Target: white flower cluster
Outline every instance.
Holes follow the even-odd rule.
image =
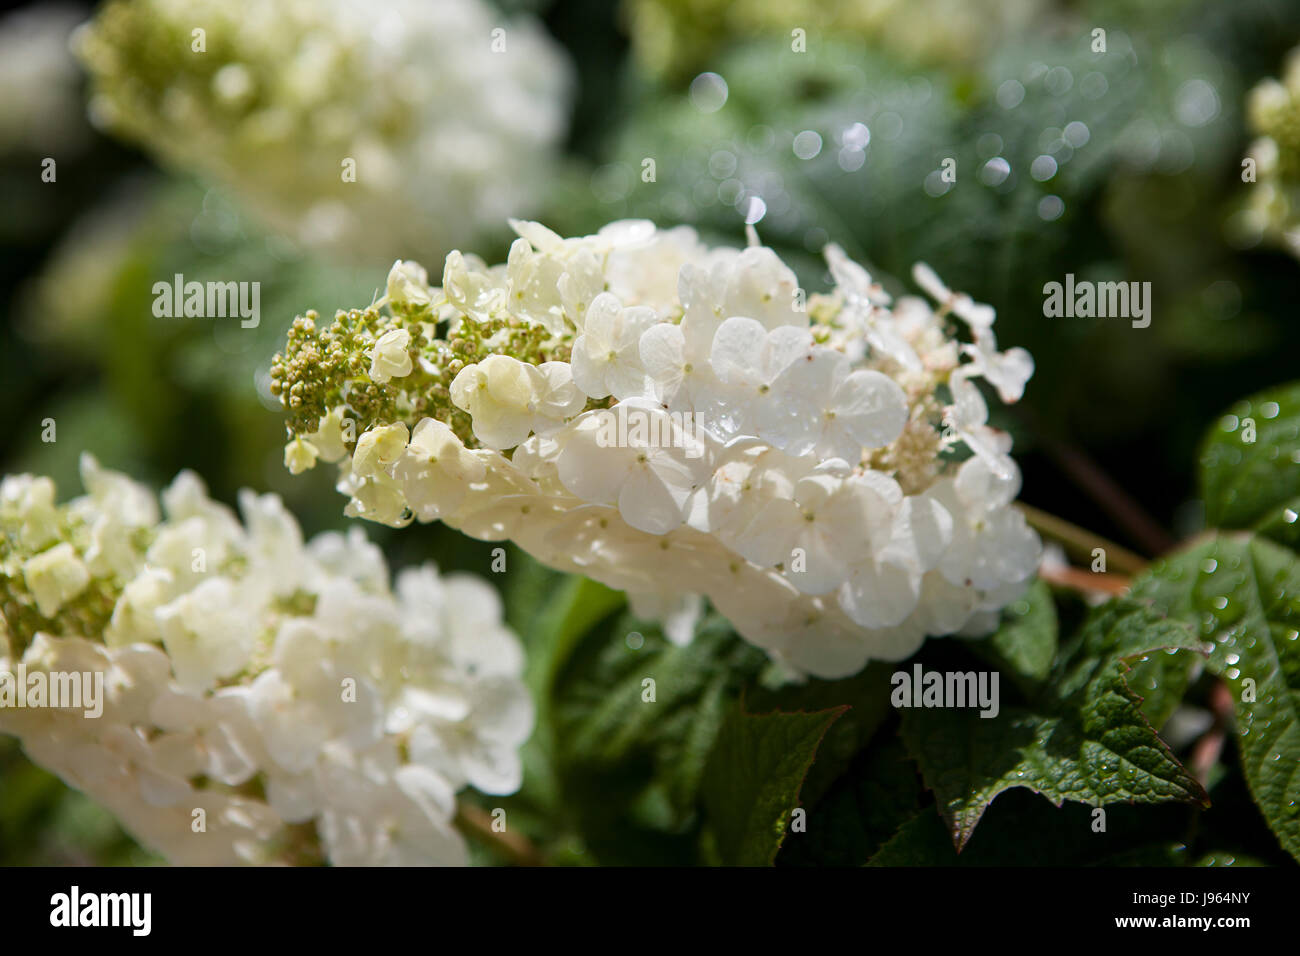
[[[749,249],[705,248],[690,228],[658,230],[649,222],[624,220],[584,238],[564,239],[536,223],[519,223],[507,265],[492,267],[456,252],[447,257],[441,288],[430,288],[420,267],[399,262],[390,274],[385,316],[377,307],[340,314],[322,335],[311,316],[296,321],[286,356],[277,357],[274,388],[301,425],[285,453],[291,471],[339,460],[348,513],[393,525],[438,519],[482,540],[510,539],[545,563],[630,592],[638,609],[677,618],[705,595],[746,638],[794,670],[828,678],[852,674],[871,658],[903,659],[927,636],[990,630],[1001,607],[1021,593],[1035,569],[1041,544],[1012,502],[1020,486],[1008,436],[987,426],[987,403],[973,379],[983,377],[1008,402],[1020,398],[1033,364],[1024,349],[997,350],[992,309],[946,289],[927,267],[917,267],[916,280],[940,302],[936,309],[916,297],[892,300],[834,245],[826,253],[836,289],[806,299],[790,269],[752,234]],[[370,342],[363,359],[347,355],[348,343]],[[973,341],[960,344],[954,319],[962,322]],[[503,354],[526,333],[528,346]]]
[[[399,573],[393,594],[382,554],[359,533],[321,535],[305,545],[298,525],[275,495],[241,494],[242,525],[228,508],[209,499],[196,475],[182,472],[162,495],[165,521],[148,490],[85,456],[81,468],[88,494],[59,507],[49,478],[10,475],[0,483],[0,619],[7,641],[0,644],[0,680],[102,675],[102,715],[67,706],[0,706],[0,731],[17,736],[31,758],[112,811],[137,838],[175,863],[462,864],[466,848],[452,825],[456,792],[467,784],[489,793],[511,793],[521,784],[520,746],[532,730],[533,706],[522,682],[522,648],[503,624],[495,591],[465,575],[440,578],[431,566]]]
[[[1255,181],[1249,186],[1243,225],[1246,236],[1254,242],[1266,236],[1287,248],[1292,255],[1300,256],[1300,48],[1289,54],[1282,80],[1269,78],[1262,81],[1251,91],[1247,100],[1247,110],[1250,126],[1259,137],[1251,144],[1249,157],[1254,163]]]
[[[563,52],[532,19],[522,16],[508,19],[477,0],[110,0],[77,36],[76,49],[92,78],[91,116],[96,122],[153,150],[164,161],[224,185],[242,198],[247,209],[302,243],[369,255],[389,248],[447,250],[449,237],[498,227],[508,213],[537,206],[566,123],[571,71]]]

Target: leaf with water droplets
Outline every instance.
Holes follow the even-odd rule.
[[[1159,563],[1134,583],[1134,596],[1148,599],[1167,613],[1180,616],[1198,628],[1202,637],[1215,645],[1208,666],[1225,679],[1234,700],[1242,767],[1253,797],[1284,848],[1300,860],[1300,559],[1294,553],[1267,540],[1248,535],[1219,535],[1203,540]]]
[[[1300,540],[1300,382],[1268,390],[1234,404],[1210,429],[1202,445],[1200,481],[1208,525],[1219,528],[1253,529],[1294,547]]]
[[[1002,792],[1020,786],[1041,794],[1058,806],[1067,800],[1097,806],[1114,802],[1153,803],[1172,801],[1206,804],[1204,789],[1181,765],[1144,716],[1141,696],[1128,683],[1133,662],[1171,648],[1194,654],[1201,646],[1186,626],[1168,620],[1147,607],[1128,600],[1114,600],[1093,611],[1081,629],[1060,651],[1049,678],[1027,707],[1003,709],[996,717],[986,718],[974,710],[916,708],[903,710],[902,735],[935,795],[957,849],[964,846],[988,805]]]

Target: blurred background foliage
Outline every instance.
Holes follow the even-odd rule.
[[[1038,365],[1024,400],[997,423],[1013,431],[1025,481],[1021,498],[1150,556],[1200,528],[1191,467],[1204,426],[1236,397],[1294,378],[1296,261],[1232,226],[1244,203],[1245,93],[1262,78],[1280,74],[1286,52],[1300,42],[1300,4],[1285,0],[626,0],[513,0],[502,9],[535,13],[571,56],[578,80],[563,174],[541,200],[542,220],[565,235],[586,233],[617,217],[694,224],[710,242],[741,244],[747,218],[813,290],[830,285],[818,252],[834,240],[897,292],[912,291],[911,263],[929,261],[949,285],[997,307],[999,343],[1029,347]],[[245,485],[281,493],[310,533],[345,523],[328,468],[292,480],[282,466],[283,420],[267,389],[267,367],[295,313],[365,303],[381,289],[390,262],[316,257],[270,231],[223,190],[160,168],[86,123],[84,80],[66,50],[66,34],[90,9],[37,3],[0,19],[0,394],[8,423],[0,449],[2,471],[52,474],[65,497],[79,492],[75,461],[83,450],[156,486],[192,467],[224,501]],[[148,859],[108,817],[0,741],[0,863],[137,863]],[[590,815],[551,846],[552,859],[580,862],[619,840],[635,860],[672,862],[682,809],[671,782],[643,796],[644,833]],[[152,284],[178,273],[197,280],[238,278],[262,283],[260,326],[152,316]],[[1124,319],[1044,318],[1042,288],[1070,273],[1081,279],[1151,282],[1152,325],[1136,330]],[[557,812],[559,771],[598,790],[610,784],[558,735],[560,753],[531,743],[527,790],[507,804],[534,833]],[[487,571],[489,547],[435,526],[399,534],[367,525],[395,566],[430,558],[443,567]],[[512,622],[532,643],[558,640],[539,608],[567,584],[512,553],[505,585]],[[534,674],[536,689],[567,680],[582,694],[602,687],[589,673]],[[619,601],[588,595],[590,624],[617,620]],[[505,240],[474,250],[491,262],[505,259]],[[40,181],[42,158],[58,158],[57,183]],[[691,756],[673,752],[635,758],[689,765]],[[758,661],[735,660],[732,673],[754,678]],[[553,714],[555,727],[574,729],[577,713]],[[57,422],[57,442],[41,441],[46,418]],[[956,183],[939,176],[945,159],[956,160]],[[1095,29],[1105,30],[1106,52],[1094,52]],[[699,692],[723,696],[736,688],[710,685]],[[993,812],[1010,820],[1011,798]]]

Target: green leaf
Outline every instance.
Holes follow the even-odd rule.
[[[512,548],[506,600],[510,624],[522,638],[527,654],[525,679],[537,705],[536,729],[521,751],[525,778],[520,792],[509,798],[497,798],[499,804],[507,808],[512,820],[542,820],[557,815],[562,801],[556,770],[552,684],[577,645],[599,624],[623,608],[625,596],[587,579],[562,574],[545,567],[524,553]],[[546,831],[539,824],[538,833]]]
[[[701,624],[691,644],[674,646],[657,627],[624,614],[609,627],[592,631],[574,649],[553,685],[551,706],[555,735],[555,762],[564,807],[570,822],[602,864],[684,864],[696,862],[698,821],[697,798],[704,767],[729,707],[738,699],[742,687],[765,666],[765,654],[738,638],[723,619],[712,615]],[[628,641],[633,632],[641,639]]]
[[[972,642],[972,648],[992,661],[1024,691],[1031,693],[1048,677],[1058,646],[1058,620],[1051,592],[1045,582],[1037,580],[1022,598],[1005,608],[1001,627],[986,640]]]
[[[876,867],[898,867],[952,865],[959,865],[962,861],[953,848],[952,842],[941,819],[931,806],[918,811],[901,826],[880,848],[866,865]]]
[[[1300,496],[1283,501],[1279,506],[1273,508],[1255,523],[1253,530],[1262,536],[1277,542],[1295,551],[1300,551]]]
[[[1213,647],[1208,667],[1226,680],[1234,699],[1242,768],[1253,798],[1282,845],[1292,856],[1300,860],[1300,559],[1294,553],[1271,542],[1245,534],[1211,536],[1157,564],[1134,585],[1134,596],[1148,599],[1159,609],[1187,620]]]
[[[832,681],[810,678],[802,683],[790,684],[774,689],[757,688],[748,694],[747,704],[752,712],[814,712],[847,705],[844,715],[831,726],[821,743],[816,761],[810,770],[801,794],[806,806],[815,804],[847,770],[866,746],[891,710],[889,703],[889,679],[896,665],[875,662],[851,678]]]
[[[1300,382],[1265,391],[1237,403],[1212,426],[1203,443],[1200,476],[1208,526],[1221,528],[1270,530],[1285,542],[1294,543],[1300,530],[1295,527],[1300,508],[1300,425]],[[1248,420],[1254,424],[1254,441],[1248,441]]]
[[[1197,856],[1185,844],[1186,816],[1183,808],[1173,805],[1157,808],[1121,805],[1105,809],[1104,829],[1093,808],[1074,803],[1056,808],[1025,790],[1013,790],[1001,798],[990,810],[971,841],[959,854],[954,848],[942,818],[933,806],[924,807],[907,819],[873,855],[867,865],[877,867],[959,866],[963,867],[1124,866],[1162,866],[1197,865]]]
[[[800,797],[801,804],[807,809],[806,831],[790,833],[781,849],[777,861],[779,865],[806,866],[853,866],[865,864],[896,831],[919,810],[924,793],[915,763],[896,735],[886,734],[858,757],[821,800],[814,803],[807,793],[814,774],[825,759],[825,753],[832,737],[853,716],[851,711],[833,725],[824,739]],[[951,855],[951,843],[944,837]]]
[[[963,848],[990,802],[1007,789],[1022,787],[1043,795],[1058,807],[1067,800],[1097,806],[1122,801],[1142,803],[1173,801],[1206,804],[1204,789],[1183,768],[1143,715],[1141,698],[1129,685],[1131,663],[1173,649],[1200,650],[1188,629],[1130,601],[1119,600],[1097,608],[1057,658],[1051,678],[1027,708],[1005,708],[994,718],[983,718],[976,710],[914,708],[903,711],[903,737],[938,801],[956,847]]]
[[[543,581],[550,584],[552,596],[526,628],[525,639],[529,654],[528,673],[529,682],[536,693],[546,695],[576,647],[596,625],[625,606],[627,600],[622,593],[585,578],[559,575],[542,568],[543,573],[530,575],[528,582],[535,585]],[[527,585],[522,580],[518,586],[523,589]]]
[[[728,717],[709,756],[702,787],[702,798],[720,862],[729,865],[764,866],[772,864],[787,832],[792,811],[798,807],[801,787],[826,731],[847,708],[841,707],[813,713],[779,713],[756,715],[737,710]]]

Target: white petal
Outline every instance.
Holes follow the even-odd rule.
[[[891,563],[864,562],[855,569],[840,591],[840,602],[845,611],[856,623],[869,628],[891,627],[902,623],[915,608],[920,596],[920,575]]]
[[[858,370],[847,376],[836,389],[832,398],[837,422],[865,448],[883,447],[898,437],[907,421],[908,413],[906,396],[897,384],[881,373],[870,370]]]

